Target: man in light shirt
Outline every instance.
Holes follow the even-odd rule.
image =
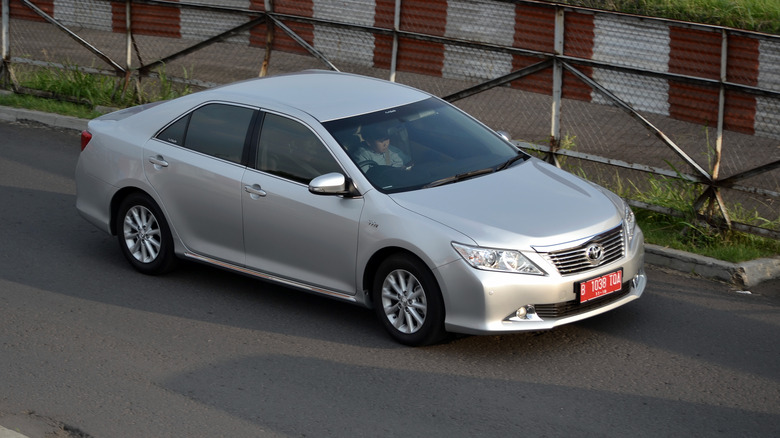
[[[361,130],[361,135],[368,145],[361,148],[357,154],[357,161],[365,172],[370,165],[362,165],[367,161],[372,161],[379,165],[398,167],[404,167],[404,162],[400,155],[390,147],[390,140],[386,130],[378,127],[364,126]]]

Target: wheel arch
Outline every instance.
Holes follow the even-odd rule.
[[[408,249],[396,246],[391,246],[380,249],[373,254],[365,265],[361,286],[362,290],[366,297],[366,304],[372,308],[374,304],[370,292],[378,269],[383,261],[394,255],[403,255],[414,259],[427,269],[433,274],[433,271],[426,261]],[[437,280],[435,275],[432,277]]]
[[[393,339],[403,344],[413,346],[423,346],[438,343],[447,337],[445,323],[447,311],[439,280],[424,259],[405,249],[396,247],[389,247],[379,251],[371,259],[371,268],[364,277],[364,282],[371,282],[367,294],[371,305],[381,324]],[[385,289],[389,279],[392,286]]]
[[[153,201],[159,208],[160,206],[154,198],[146,191],[140,188],[132,186],[128,186],[117,191],[113,196],[110,203],[110,213],[109,222],[111,235],[117,235],[116,223],[116,219],[118,212],[120,206],[125,199],[132,194],[136,193],[144,195]]]

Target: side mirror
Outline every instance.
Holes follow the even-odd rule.
[[[337,195],[352,196],[356,194],[354,187],[343,174],[334,172],[319,176],[311,180],[308,187],[311,193],[319,195]]]

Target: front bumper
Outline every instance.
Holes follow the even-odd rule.
[[[644,262],[643,237],[639,230],[626,257],[582,274],[561,276],[557,271],[546,276],[537,276],[476,270],[463,261],[458,261],[439,268],[436,273],[442,288],[446,311],[445,327],[448,331],[469,334],[489,334],[544,330],[592,317],[619,307],[640,297],[646,287],[647,279],[643,266]],[[580,304],[575,289],[575,284],[617,270],[623,269],[623,286],[621,290],[589,302]],[[516,311],[523,306],[532,310],[523,318],[515,317]]]

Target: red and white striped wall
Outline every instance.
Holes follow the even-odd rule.
[[[720,79],[722,34],[720,30],[620,15],[570,9],[565,12],[564,55],[662,73],[670,73],[716,80]],[[486,0],[403,0],[400,26],[403,31],[552,53],[555,27],[555,8],[541,3],[511,3]],[[717,123],[719,93],[716,87],[581,66],[580,69],[640,111],[665,115],[681,120],[713,126]],[[538,62],[539,58],[495,52],[400,37],[397,70],[455,79],[488,80]],[[200,10],[134,3],[132,9],[134,31],[138,34],[198,40],[202,40],[244,23],[247,18],[237,14],[214,12],[206,15]],[[289,22],[289,27],[334,62],[389,69],[392,55],[392,37],[313,24]],[[780,91],[780,39],[730,34],[728,39],[727,78],[729,82]],[[395,0],[274,0],[274,9],[277,13],[393,29]],[[125,32],[125,3],[96,0],[33,0],[37,6],[66,24],[78,24],[94,29]],[[780,104],[778,100],[729,90],[724,122],[727,130],[777,137],[780,124]],[[563,84],[563,97],[602,103],[604,98],[567,72]],[[550,69],[517,81],[513,86],[526,90],[550,94],[552,81]],[[242,9],[264,10],[264,0],[188,0],[189,3],[214,4]],[[261,25],[233,41],[261,47],[266,45],[266,25]],[[306,51],[281,31],[276,31],[274,49],[302,53]],[[41,20],[18,0],[11,0],[11,17],[34,20]]]
[[[759,44],[759,63],[757,85],[760,87],[776,91],[780,91],[780,40],[762,40]],[[756,134],[777,138],[777,130],[780,125],[780,99],[773,100],[762,97],[756,97],[756,109],[754,118],[755,122],[754,127]]]
[[[568,10],[564,22],[564,53],[569,56],[662,73],[669,73],[714,80],[720,80],[722,35],[721,30],[613,14]],[[548,52],[553,51],[555,12],[551,6],[529,3],[508,4],[504,2],[452,0],[425,1],[404,0],[401,29],[460,39]],[[717,124],[719,97],[718,87],[586,67],[579,68],[640,111],[659,114],[690,122],[712,126]],[[399,69],[454,78],[487,80],[537,62],[538,58],[510,55],[432,43],[414,42],[414,53],[400,55]],[[780,91],[780,40],[729,34],[727,55],[727,78],[729,82]],[[780,115],[777,100],[735,91],[727,91],[724,124],[728,130],[777,137]],[[603,97],[567,73],[564,78],[564,97],[603,102]],[[551,72],[545,71],[524,79],[515,86],[533,91],[549,93],[551,89]],[[413,15],[424,10],[427,22],[414,21]],[[424,66],[413,65],[413,54],[418,54],[416,61],[431,60]]]

